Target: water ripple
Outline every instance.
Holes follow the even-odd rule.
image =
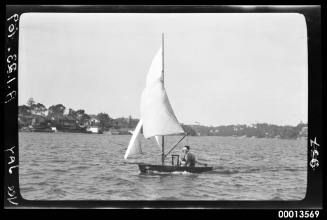
[[[45,133],[19,133],[20,159],[20,181],[21,193],[25,199],[38,200],[87,200],[91,199],[106,200],[116,199],[121,200],[237,200],[285,200],[302,199],[306,191],[306,150],[306,141],[300,140],[258,139],[227,137],[189,137],[180,144],[188,144],[199,159],[216,167],[213,171],[201,174],[193,174],[181,172],[162,174],[155,173],[148,175],[140,174],[136,164],[126,164],[123,158],[130,136],[119,136],[59,133],[55,134]],[[142,140],[144,154],[135,157],[130,161],[150,163],[160,163],[160,150],[153,140]],[[166,143],[168,147],[177,141],[178,136],[166,137]],[[179,154],[181,148],[176,148],[172,153]],[[125,148],[114,143],[125,143]]]

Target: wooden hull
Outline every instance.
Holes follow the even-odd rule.
[[[180,166],[164,165],[160,165],[142,164],[138,164],[139,168],[141,172],[142,173],[161,172],[185,172],[196,173],[200,173],[209,171],[213,170],[213,167],[184,167]]]

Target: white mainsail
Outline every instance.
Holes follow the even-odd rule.
[[[162,136],[166,135],[181,134],[185,132],[179,123],[174,113],[165,90],[164,85],[163,62],[163,49],[161,46],[153,59],[146,79],[146,88],[143,90],[141,98],[141,118],[133,134],[128,147],[125,154],[124,159],[128,159],[128,156],[142,152],[141,148],[140,137],[140,131],[143,126],[143,134],[145,138],[155,137],[155,139],[160,147],[162,143],[161,141]]]
[[[152,62],[147,76],[146,87],[143,91],[141,99],[141,117],[143,121],[143,134],[145,138],[156,136],[169,135],[185,133],[178,121],[174,113],[165,90],[164,85],[164,77],[162,69],[162,47],[160,47]]]
[[[132,137],[130,141],[127,149],[124,156],[124,159],[127,159],[128,157],[129,156],[140,153],[142,153],[140,137],[142,125],[142,120],[141,118],[137,125],[133,133]]]
[[[159,82],[158,81],[163,83],[164,79],[162,68],[162,48],[161,46],[155,55],[150,66],[146,79],[146,87],[152,87],[150,86],[157,82]]]

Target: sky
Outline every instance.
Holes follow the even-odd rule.
[[[140,118],[140,100],[142,91],[145,87],[146,76],[154,56],[161,44],[161,33],[165,33],[165,88],[179,123],[190,124],[198,123],[211,126],[237,124],[268,123],[282,125],[296,125],[301,121],[307,123],[308,95],[307,38],[305,18],[298,13],[248,13],[244,14],[210,13],[162,13],[158,14],[108,13],[25,13],[20,18],[18,79],[19,87],[18,105],[26,104],[30,97],[48,107],[54,104],[63,104],[66,108],[83,109],[89,114],[105,112],[112,118],[132,116],[134,118]]]

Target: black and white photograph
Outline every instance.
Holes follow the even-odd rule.
[[[318,218],[322,213],[323,182],[323,120],[322,99],[323,81],[321,5],[14,5],[6,4],[5,73],[3,77],[3,113],[4,191],[4,209],[62,208],[203,209],[214,209],[238,216],[243,214],[233,211],[249,209],[258,217],[260,210],[272,211],[277,218]]]
[[[20,162],[19,184],[22,197],[28,200],[250,200],[303,200],[306,194],[307,184],[308,87],[308,69],[307,30],[305,17],[297,13],[76,13],[25,13],[20,16],[19,50],[18,115]]]

